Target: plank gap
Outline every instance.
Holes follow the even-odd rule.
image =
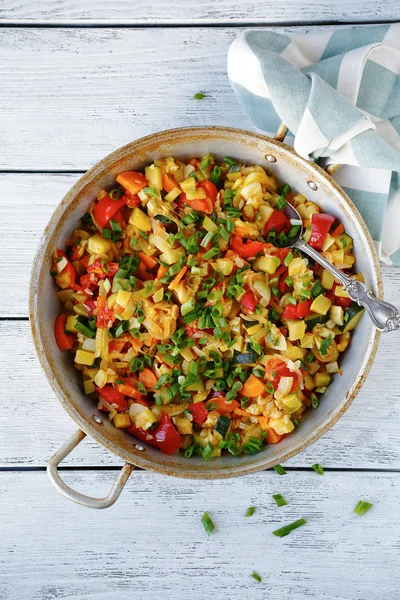
[[[282,27],[335,26],[348,26],[379,25],[390,24],[398,22],[398,18],[383,18],[385,19],[374,18],[374,21],[368,20],[344,20],[336,19],[316,21],[308,20],[258,22],[248,21],[223,21],[216,23],[212,21],[192,22],[179,23],[179,22],[164,23],[150,22],[145,23],[137,22],[126,23],[124,22],[114,22],[94,23],[91,21],[61,21],[54,23],[43,21],[34,22],[5,20],[0,22],[0,28],[9,29],[13,28],[18,29],[96,29],[157,29],[214,28],[233,28],[238,27],[242,28],[253,27],[261,28],[266,27],[271,27],[278,28]]]

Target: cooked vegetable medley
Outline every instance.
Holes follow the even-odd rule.
[[[275,444],[299,425],[306,407],[317,408],[334,374],[340,373],[339,354],[345,350],[362,312],[330,274],[297,251],[281,247],[298,231],[299,224],[289,222],[282,209],[291,202],[302,216],[306,240],[341,270],[354,269],[353,241],[335,217],[321,213],[319,207],[300,194],[293,193],[287,183],[281,186],[260,166],[246,166],[226,157],[219,165],[210,154],[186,163],[170,158],[155,161],[142,172],[127,171],[118,175],[115,189],[100,192],[78,228],[72,232],[65,251],[54,251],[52,268],[63,310],[54,323],[58,348],[72,351],[76,368],[82,372],[84,392],[95,400],[117,428],[125,429],[136,438],[170,455],[181,448],[187,458],[201,454],[206,461],[226,450],[233,455],[259,453],[266,444]]]

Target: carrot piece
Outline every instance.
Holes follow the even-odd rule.
[[[177,286],[185,274],[187,270],[188,267],[187,266],[183,266],[182,268],[175,277],[168,287],[169,290],[172,290],[176,289]]]
[[[126,382],[123,384],[116,384],[116,387],[118,391],[125,395],[135,399],[139,399],[141,398],[143,394],[141,394],[137,388],[130,384]]]
[[[146,253],[139,251],[141,252],[137,252],[137,256],[138,256],[145,266],[151,269],[155,267],[158,263],[158,262],[153,256],[149,256],[145,254]]]
[[[164,190],[167,192],[169,192],[178,187],[178,186],[174,179],[170,176],[166,174],[162,177],[162,182]]]
[[[145,267],[145,265],[141,263],[138,268],[136,272],[136,274],[138,278],[144,281],[150,280],[154,280],[155,278],[154,274],[150,272],[148,272],[148,267]]]
[[[258,419],[259,424],[262,430],[268,430],[268,424],[269,420],[267,417],[263,416],[259,416]]]
[[[158,269],[156,277],[158,279],[160,279],[167,273],[168,269],[169,268],[162,265],[160,265]]]
[[[229,401],[231,402],[226,402],[226,398],[224,394],[223,396],[209,398],[209,404],[216,404],[215,410],[221,414],[219,415],[226,415],[234,411],[240,407],[239,403],[235,400]]]
[[[246,410],[239,408],[235,408],[234,413],[236,415],[246,417],[252,417],[255,416],[251,413],[246,411]]]
[[[265,386],[264,382],[253,374],[252,373],[245,383],[241,391],[244,396],[255,397],[264,393],[265,393]]]
[[[285,434],[281,435],[277,433],[276,432],[273,428],[269,428],[267,434],[267,443],[270,444],[275,444],[281,441]]]
[[[157,377],[151,369],[146,367],[139,374],[139,380],[145,387],[149,389],[153,389],[159,379]]]
[[[343,233],[344,233],[344,228],[343,224],[339,224],[332,233],[331,235],[334,237],[335,237]]]

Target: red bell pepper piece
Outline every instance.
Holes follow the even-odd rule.
[[[282,314],[282,318],[289,319],[297,319],[298,317],[298,305],[294,305],[290,304],[291,305],[286,306]]]
[[[188,200],[186,195],[183,191],[178,198],[178,206],[184,204],[190,206],[194,210],[208,214],[211,214],[213,211],[213,205],[212,200],[208,197],[202,199],[192,200]]]
[[[133,194],[126,190],[123,197],[126,201],[126,203],[129,208],[133,208],[137,207],[141,204],[141,200],[137,194]]]
[[[203,402],[199,402],[197,403],[191,404],[188,408],[188,410],[192,413],[193,417],[193,420],[200,428],[206,420],[208,416],[208,412],[206,408],[205,407]]]
[[[258,301],[254,293],[249,289],[242,297],[240,301],[240,305],[241,304],[243,308],[245,308],[252,313],[256,312],[255,311],[255,307],[257,306],[258,302]]]
[[[275,209],[265,227],[264,234],[266,235],[273,229],[278,236],[283,230],[289,230],[290,226],[290,221],[285,215],[282,211]]]
[[[126,399],[124,394],[119,391],[111,385],[106,385],[102,388],[98,388],[100,387],[95,386],[97,393],[107,402],[111,405],[118,405],[116,410],[120,412],[125,411],[128,407],[128,403]]]
[[[69,350],[73,346],[76,336],[72,334],[65,332],[65,326],[67,319],[67,314],[61,314],[56,318],[54,330],[56,341],[58,346],[61,351]]]
[[[182,437],[177,431],[167,413],[163,412],[158,425],[150,431],[145,431],[132,425],[127,431],[142,441],[150,445],[158,448],[165,454],[169,455],[179,450],[182,441]]]
[[[126,205],[126,198],[123,197],[117,200],[113,200],[110,196],[107,195],[96,203],[93,209],[93,214],[97,223],[102,227],[106,227],[109,223],[110,219],[115,219],[115,214],[121,207]]]
[[[335,219],[332,215],[317,213],[319,214],[313,214],[311,220],[312,224],[312,228],[311,235],[309,240],[309,244],[316,249],[321,250],[327,234]]]
[[[96,324],[98,328],[105,328],[110,326],[110,322],[114,321],[114,315],[112,311],[109,307],[107,301],[104,297],[97,297],[97,315]]]
[[[107,277],[113,277],[117,272],[119,268],[119,264],[114,262],[106,263],[102,264],[102,259],[97,257],[93,264],[87,267],[88,273],[94,273],[100,276],[101,279],[105,279]]]
[[[210,181],[206,180],[207,181],[200,182],[198,185],[199,188],[203,188],[206,192],[207,197],[210,198],[214,206],[217,197],[218,191],[215,185]]]
[[[332,232],[331,234],[334,238],[335,237],[345,232],[343,224],[340,223]]]
[[[278,284],[278,288],[282,295],[288,292],[289,292],[290,288],[286,282],[285,280],[288,276],[288,271],[285,267],[285,269],[281,275]]]
[[[246,242],[239,236],[233,235],[230,241],[230,245],[233,251],[235,251],[241,258],[247,259],[251,257],[255,257],[258,253],[263,251],[263,245],[261,242],[255,241],[246,240]]]
[[[348,308],[352,303],[353,301],[349,298],[334,296],[333,303],[344,308]]]
[[[73,287],[75,283],[76,271],[71,262],[64,252],[60,249],[56,249],[53,254],[52,273],[55,273],[55,279],[60,288],[64,289],[68,289]],[[63,269],[60,273],[57,273],[57,264],[61,258],[65,258],[67,262]]]
[[[95,309],[96,307],[96,301],[92,298],[87,298],[83,303],[86,309],[87,309],[88,315],[90,317],[92,317]]]
[[[303,302],[300,302],[297,306],[297,312],[298,318],[302,318],[310,314],[311,310],[311,306],[313,302],[313,299],[310,299]]]

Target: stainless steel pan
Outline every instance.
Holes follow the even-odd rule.
[[[69,499],[89,507],[104,508],[115,502],[135,465],[167,475],[198,479],[234,477],[265,469],[286,460],[314,442],[338,420],[356,396],[366,377],[375,355],[379,335],[367,316],[363,317],[342,360],[343,375],[335,377],[318,409],[305,414],[301,427],[286,437],[277,445],[267,447],[259,454],[236,457],[224,456],[205,463],[201,457],[186,460],[182,454],[166,456],[156,449],[137,442],[130,434],[115,428],[81,389],[80,375],[74,368],[70,355],[59,351],[53,335],[54,320],[60,309],[50,271],[51,255],[56,247],[63,248],[67,238],[100,189],[113,187],[116,175],[125,170],[139,170],[155,159],[171,156],[183,159],[210,153],[221,159],[227,155],[248,163],[262,165],[281,181],[289,183],[292,188],[340,219],[349,234],[353,237],[358,270],[362,271],[369,287],[378,297],[382,297],[381,277],[377,255],[369,233],[359,213],[347,195],[324,170],[298,156],[293,149],[281,142],[287,130],[282,126],[275,139],[247,131],[221,127],[184,128],[161,132],[138,140],[112,153],[89,170],[71,189],[57,208],[43,234],[33,265],[30,288],[30,314],[33,336],[39,358],[50,384],[63,407],[79,426],[78,432],[49,460],[48,470],[50,478],[57,489]],[[106,498],[98,499],[85,496],[69,488],[60,478],[57,466],[87,434],[126,462],[111,492]]]

